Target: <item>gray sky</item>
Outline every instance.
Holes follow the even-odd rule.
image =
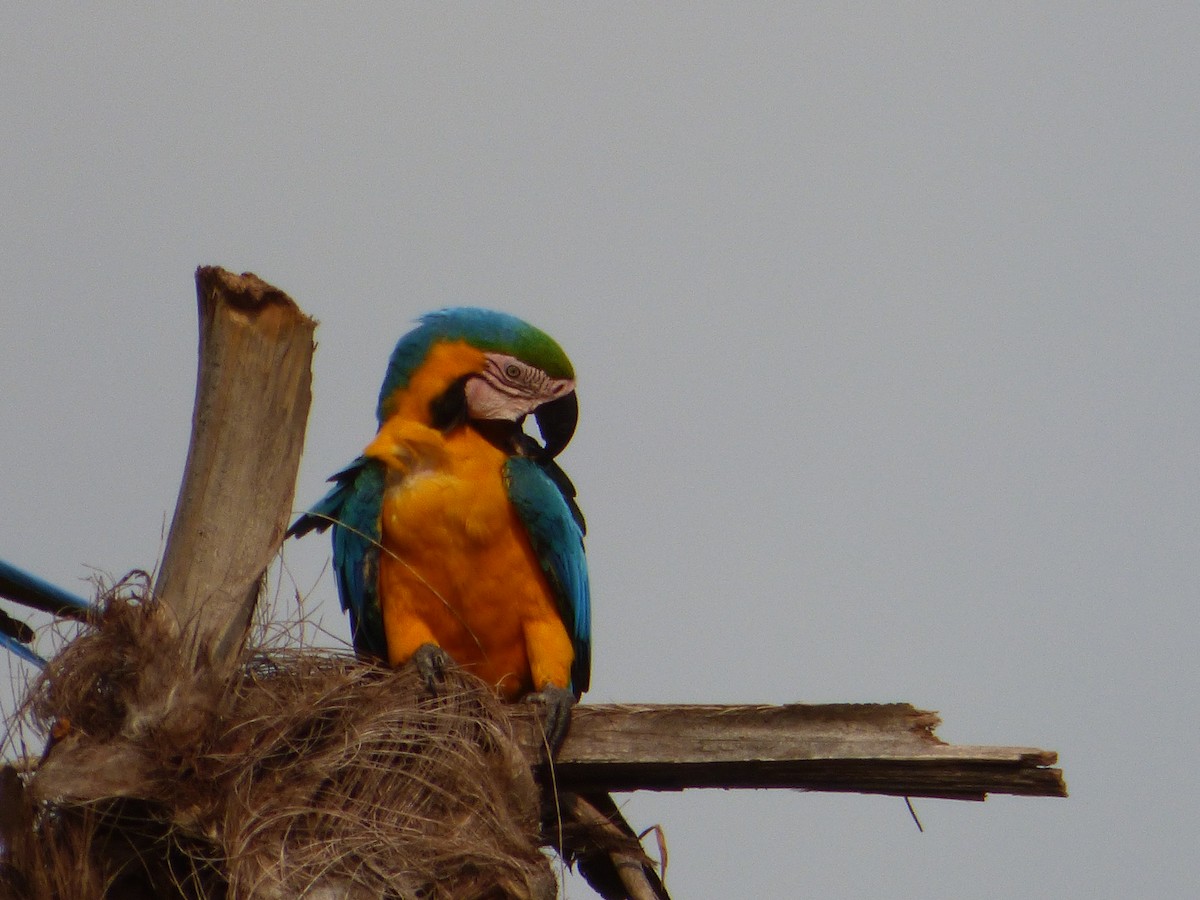
[[[1073,796],[1068,800],[993,798],[983,805],[919,800],[920,835],[899,799],[783,792],[636,794],[626,807],[636,824],[666,827],[672,890],[684,897],[1185,897],[1197,883],[1197,477],[1200,293],[1200,10],[1189,4],[954,4],[938,6],[557,5],[147,6],[128,14],[14,3],[0,11],[0,389],[2,555],[61,584],[156,563],[187,450],[195,369],[194,267],[204,262],[259,273],[320,319],[312,414],[296,502],[308,504],[371,437],[375,396],[391,346],[419,312],[458,302],[505,308],[542,326],[565,346],[580,373],[581,425],[563,461],[581,491],[594,587],[594,701],[907,701],[942,712],[944,739],[1058,749]],[[322,538],[287,547],[287,565],[328,628],[345,635]]]

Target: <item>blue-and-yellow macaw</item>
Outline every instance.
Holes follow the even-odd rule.
[[[583,522],[570,482],[554,460],[572,437],[578,414],[573,366],[559,345],[546,334],[512,315],[478,308],[451,308],[429,314],[398,342],[390,359],[377,405],[378,432],[358,459],[332,477],[331,491],[289,528],[291,536],[332,527],[334,566],[342,606],[349,612],[355,649],[397,667],[412,660],[433,692],[448,658],[492,685],[509,701],[537,693],[547,704],[547,734],[554,744],[564,735],[571,706],[589,685],[591,617]],[[536,418],[544,444],[539,444],[521,428],[527,415]]]

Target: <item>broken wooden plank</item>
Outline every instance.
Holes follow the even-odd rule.
[[[1030,747],[948,746],[934,735],[939,716],[906,704],[684,705],[585,705],[576,708],[569,734],[554,762],[554,780],[560,789],[582,791],[681,790],[687,788],[780,788],[979,800],[991,793],[1063,797],[1067,790],[1054,752]],[[544,758],[534,707],[514,710],[521,742],[532,759]]]

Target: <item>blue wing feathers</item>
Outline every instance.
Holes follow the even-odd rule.
[[[509,498],[528,534],[532,545],[557,601],[559,611],[574,646],[575,656],[571,676],[571,690],[578,696],[588,689],[590,681],[591,634],[590,588],[583,542],[583,524],[574,501],[574,489],[556,464],[551,463],[558,472],[548,472],[542,463],[528,457],[512,457],[505,464],[504,475]]]
[[[343,607],[349,614],[354,645],[358,652],[386,659],[386,644],[377,589],[381,514],[385,475],[382,464],[362,457],[330,478],[335,486],[289,528],[288,536],[301,536],[311,531],[322,532],[333,526],[333,561],[339,596]]]

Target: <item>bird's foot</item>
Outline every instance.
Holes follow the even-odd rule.
[[[525,702],[545,704],[545,717],[543,725],[544,734],[551,756],[555,754],[565,738],[569,728],[572,708],[576,705],[576,698],[570,691],[552,684],[547,684],[541,692],[526,695]]]
[[[424,643],[417,648],[411,658],[429,694],[434,697],[438,696],[438,686],[445,681],[446,672],[451,663],[449,655],[438,645],[431,643]]]

